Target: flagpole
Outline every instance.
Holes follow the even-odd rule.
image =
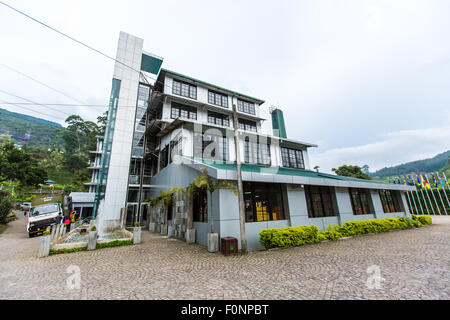
[[[422,215],[424,212],[421,202],[420,201],[420,200],[417,190],[417,186],[415,182],[414,178],[413,176],[411,180],[413,184],[416,188],[416,195],[418,199],[418,201],[421,211]],[[413,191],[411,191],[414,202],[415,200]]]
[[[433,178],[433,182],[437,190],[437,192],[441,202],[443,210],[445,213],[445,215],[447,215],[447,211],[445,205],[441,196],[439,192],[439,187],[437,178],[432,174],[431,174]],[[434,191],[433,192],[434,194]]]
[[[445,185],[446,185],[448,190],[450,191],[450,188],[447,181],[447,178],[444,171],[443,173],[445,180]],[[444,189],[445,191],[445,188]]]
[[[441,187],[442,185],[444,195],[447,201],[447,205],[450,207],[450,203],[447,195],[445,189],[445,183],[443,186],[441,183]],[[442,181],[441,177],[440,177],[438,172],[436,172],[436,176],[438,181],[438,194],[440,195],[439,190],[439,186],[441,180]],[[446,215],[448,215],[447,209],[446,208],[444,204],[441,196],[440,196],[445,210],[446,211]]]
[[[416,215],[418,213],[416,203],[415,205],[415,200],[413,199],[414,202],[412,202],[411,199],[412,195],[412,191],[411,194],[411,196],[408,195],[409,191],[407,191],[406,194],[408,199],[410,203],[410,205],[413,210],[411,210],[414,214],[414,209],[415,207],[415,211]],[[405,175],[404,180],[405,184],[407,184],[406,181],[406,177]],[[414,203],[414,207],[413,204],[413,203]]]
[[[436,213],[434,211],[433,203],[431,202],[430,195],[429,196],[427,188],[426,186],[424,187],[423,182],[423,178],[421,174],[420,179],[422,182],[422,188],[423,186],[425,189],[425,194],[427,195],[428,199],[429,203],[430,201],[431,210],[432,208],[431,213],[432,211],[435,216]]]
[[[425,176],[427,179],[427,185],[430,186],[430,191],[437,207],[439,215],[442,215],[441,212],[440,208],[437,202],[436,198],[432,189],[431,186],[428,181],[429,177],[428,178],[425,174]]]
[[[416,178],[418,183],[418,187],[421,194],[421,198],[419,196],[418,190],[416,185],[416,191],[420,205],[422,206],[421,201],[422,200],[424,203],[426,210],[426,214],[430,214],[430,212],[428,208],[427,204],[425,200],[425,197],[423,193],[422,188],[423,187],[421,183],[418,175],[416,175]],[[423,210],[423,207],[422,208]],[[424,214],[424,211],[423,212]]]

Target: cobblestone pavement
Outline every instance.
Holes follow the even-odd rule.
[[[29,239],[25,230],[26,222],[24,217],[19,214],[20,219],[11,223],[7,230],[0,236],[0,299],[271,299],[450,299],[450,217],[433,217],[433,225],[411,230],[396,231],[286,249],[252,252],[245,256],[226,257],[219,254],[211,254],[202,246],[192,245],[143,231],[143,243],[135,246],[117,247],[87,252],[53,255],[42,259],[37,258],[39,237]],[[81,286],[79,290],[67,288],[67,268],[72,265],[79,266],[81,273]],[[367,268],[373,265],[379,266],[383,280],[379,289],[369,289],[367,285],[369,275]]]

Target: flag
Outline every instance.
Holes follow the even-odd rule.
[[[446,187],[445,186],[445,183],[441,177],[440,177],[438,173],[437,172],[437,177],[440,183],[442,188]]]
[[[422,189],[421,178],[418,178],[420,177],[416,175],[417,179],[417,182],[419,189]]]
[[[423,176],[426,178],[423,180],[424,184],[424,187],[427,189],[431,189],[431,187],[429,183],[428,182],[426,175],[424,174]]]
[[[437,182],[437,180],[434,175],[435,174],[431,174],[433,179],[433,184],[437,189],[439,186]]]

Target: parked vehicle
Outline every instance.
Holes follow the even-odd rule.
[[[32,204],[31,202],[23,202],[21,206],[21,210],[24,211],[28,212],[29,211],[31,210]]]
[[[27,230],[30,238],[37,233],[41,233],[46,230],[47,227],[53,224],[57,223],[59,213],[63,214],[63,210],[60,203],[51,203],[32,207],[28,214],[28,219]]]

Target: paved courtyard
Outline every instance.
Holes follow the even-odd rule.
[[[286,249],[253,252],[245,256],[224,257],[220,254],[210,254],[203,246],[189,245],[181,241],[163,237],[144,231],[142,245],[111,248],[87,252],[53,255],[46,258],[37,258],[39,237],[29,239],[26,232],[26,219],[19,214],[19,220],[12,222],[6,231],[0,235],[0,299],[271,299],[450,299],[450,217],[433,217],[433,225],[411,230],[396,231]],[[71,265],[78,267],[81,273],[81,286],[79,290],[67,288],[68,269]],[[366,272],[371,265],[370,271],[379,268],[381,279],[379,288],[369,289],[366,281],[375,274]]]

